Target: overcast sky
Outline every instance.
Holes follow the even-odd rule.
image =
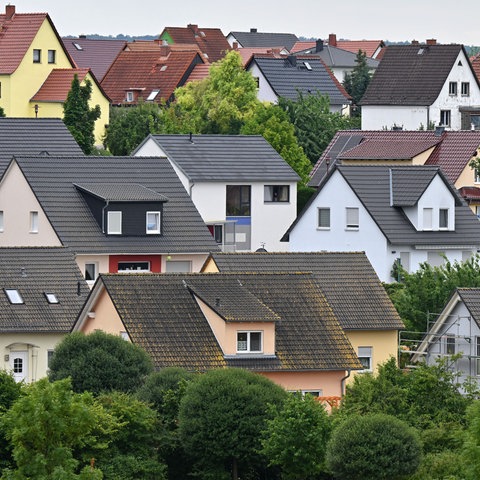
[[[424,41],[428,38],[435,38],[441,43],[460,43],[466,45],[480,45],[480,0],[335,0],[331,1],[311,0],[104,0],[10,0],[18,13],[48,12],[61,36],[85,34],[118,35],[159,35],[165,26],[180,27],[192,23],[201,27],[220,28],[225,35],[232,31],[249,31],[252,27],[261,32],[293,33],[300,37],[328,38],[329,33],[335,33],[340,38],[355,40],[367,39],[397,41],[415,40]]]

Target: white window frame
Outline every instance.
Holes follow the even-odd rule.
[[[236,343],[237,353],[241,354],[248,353],[253,353],[257,354],[263,352],[263,331],[257,330],[242,330],[237,332],[237,336]],[[251,345],[251,338],[252,334],[260,334],[260,350],[252,350]],[[239,346],[240,342],[245,342],[238,339],[240,334],[246,334],[247,337],[246,342],[246,349],[240,349]]]
[[[447,208],[439,208],[439,230],[448,230],[449,228],[449,209]]]
[[[449,95],[452,96],[457,96],[458,92],[458,86],[457,82],[450,81],[449,84]]]
[[[346,213],[346,221],[345,225],[347,230],[358,230],[359,228],[359,207],[346,207],[345,211]]]
[[[60,303],[56,294],[51,292],[44,292],[45,297],[48,303],[51,304],[58,304]]]
[[[449,127],[451,126],[451,110],[440,110],[440,126]]]
[[[423,207],[423,230],[429,231],[433,230],[433,208],[429,207],[425,207],[424,209]]]
[[[32,233],[38,233],[39,231],[39,212],[37,211],[30,211],[30,228],[29,232]]]
[[[456,343],[456,339],[454,335],[445,335],[444,342],[445,340],[445,354],[448,355],[453,355],[456,353],[457,349]]]
[[[93,283],[97,279],[98,273],[98,262],[86,262],[84,268],[84,275],[87,282],[88,283]],[[93,278],[89,279],[87,279],[87,266],[93,266]]]
[[[134,92],[132,91],[127,91],[126,94],[126,102],[130,103],[134,101]]]
[[[4,291],[10,303],[14,305],[19,304],[24,304],[24,301],[20,293],[17,289],[13,289],[5,288]]]
[[[469,97],[470,95],[470,82],[461,82],[461,96],[465,97]]]
[[[159,211],[147,211],[146,214],[146,233],[149,234],[160,234],[161,232],[161,212]],[[149,222],[149,216],[153,216],[155,217],[154,228],[149,227],[150,223]]]
[[[373,370],[372,363],[373,365],[373,347],[369,346],[359,346],[357,351],[357,355],[360,361],[364,367],[365,368],[359,371],[361,372],[372,372]],[[362,361],[362,359],[364,359],[368,360],[368,366]]]
[[[317,210],[317,229],[322,230],[330,230],[331,226],[331,211],[330,207],[318,207]],[[328,214],[328,223],[326,220],[325,216],[327,216]],[[326,215],[322,215],[323,212]],[[322,220],[324,221],[322,224]]]
[[[122,234],[122,211],[108,211],[107,214],[107,233],[113,235],[118,235]],[[116,222],[114,221],[119,222],[119,228],[115,229],[114,226],[117,226],[113,223]]]
[[[4,211],[2,210],[0,210],[0,232],[4,232]]]

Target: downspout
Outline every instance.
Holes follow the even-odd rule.
[[[347,371],[347,375],[342,378],[341,381],[341,396],[343,397],[345,393],[345,382],[351,375],[351,368],[348,368]]]
[[[108,209],[109,203],[109,201],[107,200],[105,205],[102,209],[102,232],[104,235],[105,231],[105,219],[104,214],[107,207]]]
[[[426,106],[427,112],[427,124],[425,129],[428,130],[429,128],[430,122],[429,107],[428,105]]]
[[[192,200],[192,192],[193,188],[195,185],[195,183],[191,183],[189,187],[189,195]]]

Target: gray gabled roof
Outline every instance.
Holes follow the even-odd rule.
[[[327,68],[319,58],[312,56],[292,56],[285,58],[280,58],[253,56],[246,68],[248,68],[254,61],[277,96],[293,100],[297,100],[299,92],[304,95],[311,94],[320,94],[329,96],[331,105],[344,105],[350,103],[350,100],[342,90],[333,77],[327,70]]]
[[[432,105],[437,98],[450,72],[455,65],[458,56],[462,51],[465,55],[463,62],[465,68],[472,69],[463,45],[390,45],[386,49],[379,66],[376,70],[360,103],[362,105],[412,105],[425,106]]]
[[[168,160],[162,157],[120,157],[70,156],[68,157],[18,157],[16,160],[62,243],[78,253],[205,253],[219,249]],[[81,192],[75,185],[93,184],[97,182],[130,185],[134,183],[168,198],[163,208],[163,220],[162,235],[128,236],[108,236],[104,234],[93,216]]]
[[[233,35],[241,47],[284,47],[290,50],[298,40],[297,36],[295,34],[285,33],[269,33],[253,31],[247,32],[231,31],[228,36]]]
[[[18,247],[16,248],[0,248],[0,332],[5,333],[21,332],[26,333],[68,333],[72,327],[89,293],[89,289],[75,261],[74,254],[64,247]],[[23,300],[23,304],[11,304],[5,293],[5,289],[17,289]],[[45,293],[55,294],[59,303],[48,303]]]
[[[456,292],[459,296],[474,319],[480,328],[480,288],[457,288]]]
[[[291,182],[301,179],[288,164],[262,136],[256,135],[149,135],[137,149],[141,148],[146,141],[153,139],[167,155],[191,181],[284,181]]]
[[[49,118],[12,118],[4,117],[0,119],[0,175],[1,175],[14,155],[82,155],[83,153],[81,149],[61,119]]]
[[[162,274],[100,275],[92,295],[100,288],[103,283],[133,343],[142,346],[151,356],[156,367],[179,366],[192,371],[203,371],[214,368],[231,367],[248,368],[257,371],[334,371],[361,368],[353,349],[321,291],[310,274],[219,274]],[[255,356],[224,355],[189,285],[194,284],[197,292],[211,292],[207,295],[222,305],[229,305],[229,314],[241,318],[252,318],[252,297],[256,297],[256,303],[266,305],[264,311],[275,324],[275,355]],[[258,312],[253,314],[254,322],[258,321]]]
[[[212,253],[205,263],[213,260],[220,272],[255,272],[259,273],[274,272],[310,272],[313,276],[344,330],[377,330],[400,329],[405,328],[399,316],[364,252],[309,252],[273,253],[259,252],[241,253]]]
[[[406,179],[407,175],[404,169],[390,169],[391,183],[391,206],[398,207],[412,207],[417,204],[417,202],[433,179],[437,175],[438,171],[434,169],[431,170],[427,169],[416,170],[416,175],[408,175],[408,180]]]
[[[128,202],[150,202],[154,201],[159,202],[164,202],[168,200],[165,196],[158,193],[150,189],[138,184],[120,183],[85,183],[83,184],[74,184],[78,189],[105,201]]]

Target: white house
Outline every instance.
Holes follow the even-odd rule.
[[[286,251],[287,245],[280,240],[284,232],[296,217],[296,193],[299,177],[287,163],[262,136],[234,135],[149,135],[134,152],[134,156],[164,156],[168,158],[197,209],[219,245],[226,251],[249,251],[264,248],[270,251]]]
[[[432,265],[442,265],[445,256],[452,262],[465,260],[480,248],[480,222],[439,168],[435,166],[412,166],[404,167],[339,165],[332,169],[309,202],[284,236],[284,240],[290,240],[290,251],[364,251],[382,282],[395,281],[394,265],[399,262],[409,272],[416,271],[421,263],[426,262]]]
[[[402,128],[408,130],[426,129],[432,126],[440,126],[453,130],[467,130],[480,128],[480,84],[473,70],[464,47],[460,45],[439,45],[432,39],[425,44],[397,45],[388,46],[382,59],[360,103],[362,107],[362,130],[378,130],[396,128]]]

